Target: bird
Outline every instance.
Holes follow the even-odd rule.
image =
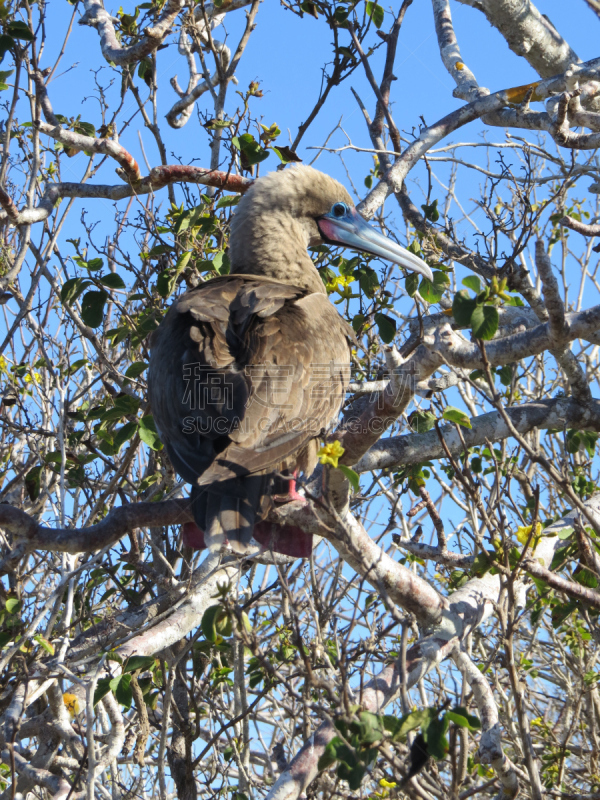
[[[279,536],[266,518],[276,501],[300,499],[294,483],[299,473],[310,475],[317,463],[318,442],[337,420],[350,378],[350,358],[356,335],[328,298],[324,283],[306,248],[324,244],[347,247],[386,259],[433,280],[429,265],[370,226],[358,212],[347,190],[336,179],[305,165],[297,164],[258,178],[240,200],[231,219],[229,242],[230,272],[205,281],[177,298],[153,334],[148,380],[150,405],[157,430],[175,471],[190,485],[196,535],[188,533],[188,543],[242,556],[249,552],[255,536],[280,552],[298,552],[297,529],[291,528]]]

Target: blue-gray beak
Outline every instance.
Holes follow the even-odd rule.
[[[341,245],[377,256],[425,276],[429,281],[433,282],[433,275],[428,265],[420,258],[386,237],[370,226],[354,208],[350,208],[343,203],[336,203],[329,213],[319,218],[317,222],[322,237],[328,244]]]

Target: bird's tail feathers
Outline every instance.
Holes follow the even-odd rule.
[[[213,552],[232,552],[238,555],[244,555],[252,549],[251,544],[255,523],[265,515],[272,478],[272,474],[254,474],[232,480],[218,482],[208,487],[192,487],[192,502],[195,520],[199,528],[204,531],[204,540],[207,547]]]

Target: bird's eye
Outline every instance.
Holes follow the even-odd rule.
[[[333,204],[332,211],[333,215],[337,218],[340,218],[346,215],[348,208],[345,203],[340,202]]]

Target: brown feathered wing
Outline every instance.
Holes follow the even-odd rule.
[[[354,334],[325,296],[258,276],[233,275],[214,279],[188,293],[175,303],[154,335],[149,380],[152,411],[162,439],[176,471],[191,484],[195,518],[208,546],[215,550],[228,542],[235,551],[243,553],[256,521],[267,513],[274,478],[281,469],[313,470],[315,458],[315,439],[337,418],[349,379],[349,346]]]

